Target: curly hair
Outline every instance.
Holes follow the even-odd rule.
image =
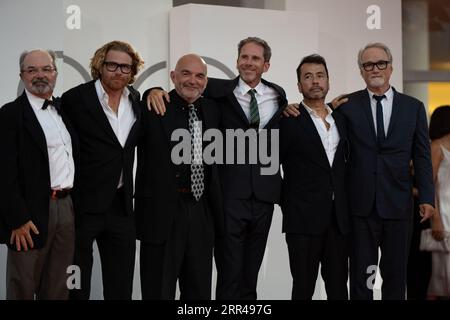
[[[95,80],[99,79],[101,74],[100,71],[105,61],[105,57],[110,50],[114,50],[123,52],[128,54],[132,59],[132,68],[130,76],[129,84],[134,83],[136,75],[142,67],[144,63],[139,54],[133,49],[131,45],[125,42],[119,41],[112,41],[107,43],[100,48],[96,50],[95,54],[91,59],[90,65],[91,73],[92,78]]]
[[[430,118],[429,131],[430,139],[433,140],[438,139],[450,133],[450,105],[444,105],[446,106],[441,106],[435,109]]]

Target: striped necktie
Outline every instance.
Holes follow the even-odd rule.
[[[258,104],[255,96],[256,92],[256,90],[254,89],[252,89],[248,91],[251,97],[250,103],[249,107],[250,105],[250,126],[255,128],[259,129],[259,125],[260,119],[259,115]]]

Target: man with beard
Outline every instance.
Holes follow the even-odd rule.
[[[314,54],[303,58],[297,69],[298,87],[304,98],[300,105],[300,115],[295,118],[282,118],[280,126],[280,160],[283,167],[283,178],[281,207],[283,215],[283,230],[286,234],[291,272],[293,279],[292,300],[312,300],[320,263],[328,299],[347,300],[348,256],[348,238],[349,226],[348,207],[345,177],[348,147],[346,122],[343,116],[333,111],[324,101],[329,88],[329,79],[327,66],[323,57]]]
[[[378,264],[378,250],[381,249],[380,271],[383,279],[382,290],[382,299],[405,300],[407,262],[413,210],[412,179],[409,162],[413,163],[419,197],[421,222],[433,216],[434,194],[430,148],[426,113],[423,103],[412,97],[397,92],[389,83],[392,72],[392,55],[388,47],[381,43],[370,43],[358,53],[358,64],[367,88],[353,93],[348,97],[349,101],[340,107],[339,111],[348,120],[350,146],[349,179],[350,208],[352,233],[350,260],[350,299],[373,300],[373,275]]]
[[[73,193],[76,216],[76,238],[74,263],[81,268],[81,289],[73,289],[70,296],[75,299],[89,299],[93,259],[92,252],[93,241],[96,240],[101,260],[104,299],[131,299],[135,259],[135,247],[136,241],[132,199],[133,193],[133,167],[135,148],[138,137],[140,117],[139,93],[131,86],[143,62],[136,51],[127,43],[119,41],[112,41],[99,48],[92,57],[90,65],[93,81],[74,87],[62,95],[62,104],[78,134],[80,145],[80,157],[77,168]]]
[[[20,58],[20,77],[25,87],[23,94],[14,101],[7,104],[0,109],[0,149],[2,153],[0,160],[0,240],[8,245],[6,280],[7,299],[67,299],[69,293],[66,283],[68,275],[67,268],[72,264],[74,248],[74,215],[72,201],[70,194],[74,179],[74,154],[76,143],[75,138],[65,115],[60,109],[59,100],[52,96],[58,74],[55,62],[56,57],[54,51],[37,49],[23,52]]]

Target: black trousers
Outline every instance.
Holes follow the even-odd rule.
[[[212,261],[214,241],[214,226],[211,214],[206,201],[203,197],[197,202],[190,194],[180,194],[178,213],[174,220],[172,230],[165,244],[157,244],[141,242],[140,253],[140,266],[142,299],[147,300],[174,300],[176,291],[176,284],[178,279],[181,300],[210,300],[212,287]]]
[[[383,280],[381,291],[383,300],[405,300],[406,285],[407,279],[407,266],[411,232],[412,223],[412,219],[400,220],[385,219],[380,217],[374,209],[368,217],[351,216],[352,227],[351,244],[350,267],[350,299],[355,300],[373,300],[373,285],[375,281],[375,273],[378,263],[378,250],[381,249],[381,256],[379,268],[381,276]]]
[[[324,281],[328,300],[348,300],[347,279],[348,281],[348,261],[349,255],[348,240],[348,236],[341,234],[335,221],[330,226],[328,231],[322,235],[286,234],[286,239],[288,247],[290,268],[293,279],[292,296],[292,300],[311,300],[314,293],[318,272],[319,264],[321,264],[321,274]]]
[[[217,276],[216,298],[219,300],[234,300],[239,299],[252,300],[256,300],[257,296],[257,280],[260,267],[263,259],[269,231],[272,219],[274,204],[265,202],[253,198],[248,200],[238,199],[224,199],[225,225],[226,229],[224,236],[216,240],[215,258],[218,275]]]
[[[93,245],[94,239],[97,243],[101,262],[104,300],[131,300],[132,296],[134,270],[135,262],[136,240],[135,223],[133,215],[126,215],[123,190],[119,188],[109,210],[103,214],[81,214],[77,216],[74,263],[80,267],[81,273],[81,288],[71,290],[70,297],[77,300],[85,300],[89,299],[91,288],[91,279],[93,260]]]

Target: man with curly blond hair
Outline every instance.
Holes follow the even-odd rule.
[[[141,114],[139,104],[140,94],[131,85],[143,63],[138,53],[127,43],[119,41],[111,41],[97,50],[91,60],[90,67],[93,80],[69,90],[62,97],[62,104],[70,119],[79,138],[80,146],[80,156],[77,162],[73,196],[75,209],[76,234],[74,264],[80,267],[81,275],[81,288],[72,289],[71,297],[75,299],[89,299],[93,259],[92,250],[94,239],[97,243],[101,260],[104,299],[129,300],[132,296],[132,288],[135,258],[135,247],[136,239],[132,204],[133,188],[133,167],[135,147],[137,142]]]

